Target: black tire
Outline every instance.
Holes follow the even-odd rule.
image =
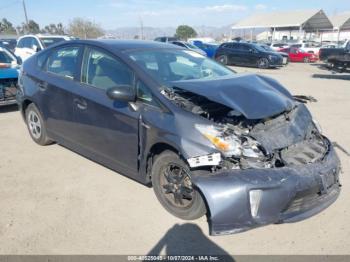
[[[266,58],[260,58],[257,63],[258,68],[265,69],[266,69],[270,67],[269,62],[270,61]]]
[[[220,63],[224,65],[228,65],[229,64],[228,61],[228,57],[225,55],[220,55],[216,60]]]
[[[306,63],[310,63],[310,59],[308,57],[304,57],[303,62]]]
[[[175,216],[185,220],[193,220],[201,217],[206,214],[206,207],[201,195],[194,187],[193,189],[190,179],[190,171],[188,166],[178,155],[171,151],[165,151],[157,156],[153,163],[151,175],[152,177],[152,183],[154,192],[159,201],[167,211]],[[175,168],[182,168],[184,172],[179,172],[178,174],[182,173],[184,178],[181,185],[178,183],[170,183],[170,182],[166,175],[170,171],[172,167],[174,168],[171,172],[175,173]],[[175,193],[178,197],[181,194],[182,204],[176,201]],[[172,192],[168,192],[173,190],[181,192],[179,191],[186,188],[184,195],[182,193]]]
[[[35,142],[40,145],[44,146],[45,145],[51,144],[53,141],[48,138],[45,123],[38,108],[34,105],[36,104],[31,103],[26,109],[25,112],[26,118],[26,122],[29,133],[34,142]]]

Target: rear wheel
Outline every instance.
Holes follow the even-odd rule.
[[[304,57],[303,62],[305,63],[309,63],[310,61],[311,60],[307,57]]]
[[[152,167],[152,183],[155,194],[162,205],[166,210],[175,216],[187,220],[191,220],[199,218],[206,214],[206,207],[201,195],[193,186],[191,180],[189,167],[187,165],[178,155],[171,151],[165,151],[158,156],[155,160]]]
[[[264,69],[269,68],[269,60],[266,58],[260,58],[257,63],[258,68],[260,68]]]
[[[37,107],[32,103],[27,108],[25,112],[26,114],[26,123],[31,137],[37,144],[42,145],[47,145],[53,142],[53,141],[48,138],[46,130],[45,123]]]
[[[224,65],[228,65],[228,57],[225,55],[220,55],[217,59],[217,61]]]

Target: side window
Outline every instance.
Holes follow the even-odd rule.
[[[48,59],[47,67],[47,71],[52,73],[72,79],[74,78],[74,75],[76,71],[78,54],[79,52],[79,47],[75,47],[71,46],[70,47],[66,47],[58,49],[54,51],[53,52]]]
[[[136,85],[137,97],[140,101],[144,102],[144,103],[156,106],[160,106],[159,105],[153,95],[149,88],[143,82],[139,80]]]
[[[240,49],[240,44],[234,43],[232,45],[231,43],[229,47],[233,49],[237,49],[235,50]]]
[[[35,45],[37,47],[37,51],[40,51],[41,49],[40,45],[37,39],[36,38],[32,38],[32,47]]]
[[[24,46],[24,42],[25,38],[24,40],[23,38],[19,40],[17,46],[19,48],[23,48]]]
[[[84,63],[82,71],[82,82],[93,86],[102,89],[106,90],[109,88],[120,85],[127,85],[132,86],[134,77],[132,71],[123,63],[111,56],[105,53],[98,50],[92,49],[87,49],[84,55]]]
[[[41,54],[37,57],[37,65],[39,68],[43,68],[44,65],[47,57],[48,55],[48,53],[46,52]]]
[[[250,46],[242,44],[241,46],[240,44],[240,50],[245,51],[249,51],[251,49]]]

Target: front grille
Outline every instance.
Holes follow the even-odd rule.
[[[15,79],[4,79],[0,80],[0,101],[14,100],[16,98],[17,84],[17,78],[13,78]]]
[[[327,199],[331,198],[338,193],[339,188],[339,184],[333,184],[333,186],[332,187],[328,189],[327,193],[323,194],[319,193],[315,193],[308,195],[300,197],[297,196],[288,206],[283,212],[284,215],[306,211],[318,205]]]
[[[281,150],[281,158],[284,162],[285,165],[303,165],[316,162],[322,159],[328,150],[328,146],[323,139],[318,137],[311,138],[313,139],[300,142],[285,149]]]

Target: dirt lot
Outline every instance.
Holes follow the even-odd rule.
[[[341,195],[335,204],[319,215],[299,223],[268,226],[239,234],[219,237],[209,237],[206,217],[187,223],[168,214],[157,201],[152,190],[72,152],[58,145],[43,147],[38,146],[32,142],[18,111],[14,107],[1,110],[0,119],[0,254],[146,254],[150,253],[175,254],[189,253],[196,254],[350,254],[350,160],[339,150],[344,172],[341,176],[343,187]],[[350,150],[350,79],[344,81],[344,75],[332,74],[313,65],[291,64],[285,68],[274,70],[261,70],[246,68],[234,68],[240,72],[259,72],[276,78],[295,94],[311,95],[318,99],[318,103],[309,104],[310,109],[323,128],[324,133],[333,140]]]

